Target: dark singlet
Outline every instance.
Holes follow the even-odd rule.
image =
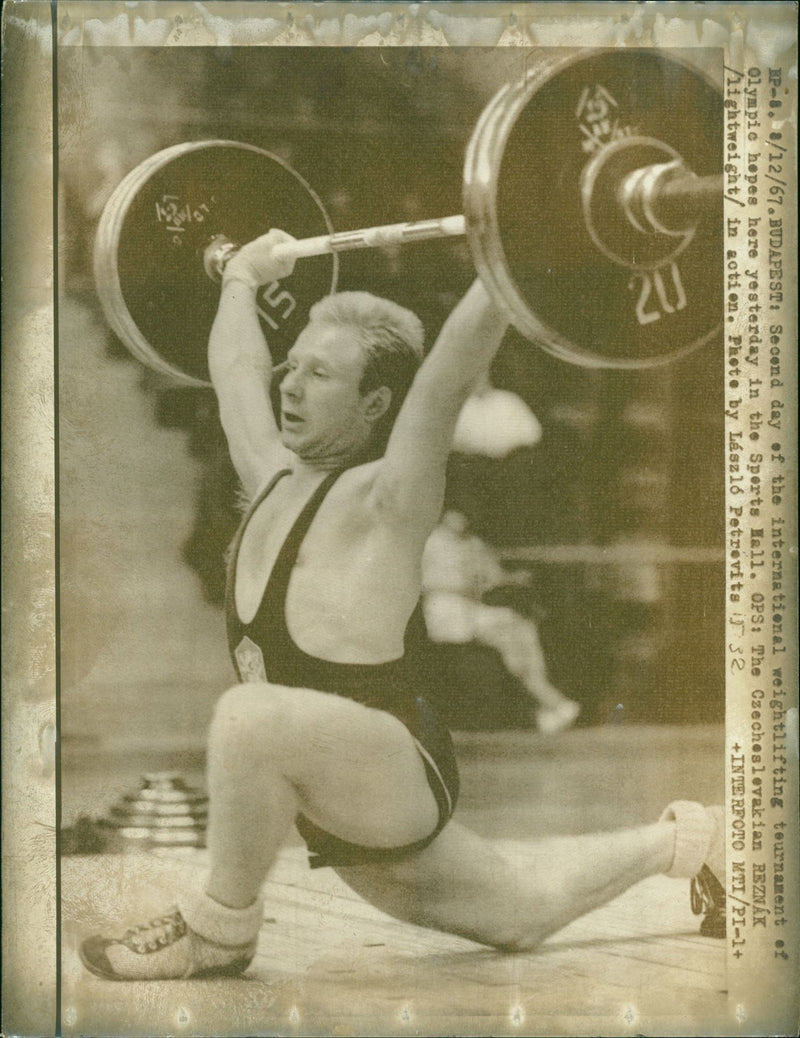
[[[295,822],[309,848],[311,866],[360,864],[393,860],[422,848],[434,839],[452,814],[458,791],[458,774],[450,736],[423,697],[417,694],[415,678],[405,656],[383,664],[352,664],[326,661],[303,652],[293,641],[286,623],[285,609],[289,582],[302,543],[318,510],[341,470],[329,474],[309,498],[279,551],[254,618],[246,624],[239,619],[235,602],[235,575],[240,546],[250,517],[289,469],[279,471],[249,509],[234,539],[228,565],[226,604],[228,643],[239,681],[265,681],[289,687],[306,688],[336,694],[393,714],[409,728],[425,765],[428,780],[439,807],[439,824],[428,838],[403,848],[360,848],[321,830],[300,814]],[[410,621],[406,637],[415,626]]]

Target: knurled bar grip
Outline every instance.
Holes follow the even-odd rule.
[[[431,239],[462,236],[466,234],[466,222],[464,216],[458,215],[443,218],[386,225],[309,238],[277,245],[274,250],[275,259],[288,258],[297,259],[358,249],[398,245]]]

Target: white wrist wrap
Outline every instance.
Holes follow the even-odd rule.
[[[231,947],[246,944],[255,938],[262,924],[264,909],[261,894],[252,905],[242,909],[236,909],[225,906],[217,902],[200,889],[193,889],[182,895],[178,902],[179,909],[189,927],[201,936],[215,943]]]
[[[674,851],[672,864],[666,874],[673,877],[691,877],[697,874],[706,860],[714,832],[713,824],[704,807],[697,802],[685,801],[676,801],[668,805],[658,821],[674,821],[676,825]]]

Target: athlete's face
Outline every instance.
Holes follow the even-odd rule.
[[[281,383],[281,426],[283,443],[303,459],[331,464],[344,463],[361,453],[370,439],[375,422],[388,406],[390,395],[386,387],[361,395],[359,388],[366,361],[365,351],[353,329],[320,323],[306,326],[287,355],[288,370]]]

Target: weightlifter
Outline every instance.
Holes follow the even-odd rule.
[[[294,822],[308,845],[312,866],[332,865],[353,890],[400,919],[468,937],[503,950],[530,950],[557,929],[653,874],[724,876],[722,810],[684,801],[671,804],[658,822],[638,828],[539,842],[524,859],[505,857],[495,846],[451,819],[459,789],[451,739],[425,702],[425,689],[413,686],[404,662],[405,631],[420,596],[422,551],[442,511],[446,463],[459,410],[499,347],[507,322],[477,280],[454,309],[424,361],[422,324],[410,311],[365,293],[341,293],[320,301],[288,355],[288,369],[280,385],[280,426],[274,419],[268,395],[273,366],[256,313],[257,287],[290,274],[293,264],[274,255],[275,246],[290,237],[275,229],[245,247],[227,264],[209,348],[209,366],[234,466],[252,502],[232,548],[228,586],[227,631],[239,682],[220,698],[210,730],[208,752],[210,873],[162,916],[115,937],[94,936],[83,942],[80,956],[90,971],[109,979],[140,980],[240,973],[253,958],[262,917],[261,887]]]

